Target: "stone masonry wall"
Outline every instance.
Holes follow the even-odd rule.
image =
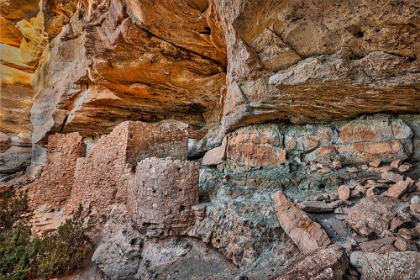
[[[137,166],[136,172],[131,178],[129,183],[127,207],[133,221],[135,221],[140,228],[146,230],[148,235],[157,236],[179,234],[194,224],[195,220],[194,211],[190,208],[199,203],[198,191],[199,163],[169,158],[164,159],[152,158],[148,158],[139,162]]]
[[[126,161],[126,153],[129,122],[126,122],[119,125],[109,134],[100,138],[87,157],[78,159],[74,176],[74,181],[71,198],[69,202],[66,206],[66,213],[70,213],[78,208],[79,203],[81,203],[85,211],[91,212],[93,217],[96,214],[101,215],[111,203],[125,203],[126,199],[126,187],[128,183],[131,167]]]
[[[69,134],[57,134],[49,136],[46,164],[45,163],[44,171],[39,179],[38,179],[28,187],[29,191],[28,195],[31,207],[37,207],[46,204],[52,207],[61,207],[66,203],[72,192],[72,188],[74,181],[74,175],[76,168],[76,159],[85,155],[86,151],[86,146],[83,142],[83,138],[77,133],[71,133]]]
[[[128,124],[127,151],[126,151],[128,163],[132,164],[134,170],[138,161],[150,157],[165,158],[169,156],[178,159],[187,159],[188,153],[188,135],[189,137],[188,125],[182,123],[177,121],[167,120],[155,124],[151,124],[140,122],[131,122]]]
[[[155,124],[149,124],[141,122],[125,122],[120,124],[108,135],[101,137],[92,149],[88,156],[77,160],[74,183],[71,198],[66,206],[66,213],[69,214],[76,210],[80,202],[90,218],[90,223],[100,225],[104,222],[108,207],[113,204],[125,204],[127,200],[127,191],[130,177],[138,161],[154,156],[163,158],[169,156],[178,159],[186,159],[188,154],[188,126],[176,121],[165,121]],[[165,185],[170,178],[169,174],[166,178],[160,178],[156,186]],[[198,193],[198,182],[195,186]],[[198,178],[198,168],[196,172]],[[157,172],[167,172],[163,170]]]

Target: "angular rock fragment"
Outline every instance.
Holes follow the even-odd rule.
[[[400,228],[402,229],[399,229],[396,235],[399,237],[400,237],[407,240],[411,240],[416,238],[420,235],[419,234],[416,229]]]
[[[398,159],[393,161],[390,163],[390,166],[396,169],[398,169],[402,164],[402,160]]]
[[[350,198],[351,194],[350,188],[348,186],[344,185],[343,185],[338,188],[338,195],[340,200],[348,200]]]
[[[309,253],[331,244],[331,241],[324,230],[323,230],[319,224],[311,220],[306,213],[300,210],[281,192],[276,192],[273,197],[275,210],[280,224],[284,230],[301,250],[305,254]]]
[[[342,165],[340,161],[336,160],[334,160],[332,164],[332,169],[333,169],[337,170],[342,168]]]
[[[375,172],[382,173],[389,172],[394,170],[394,168],[390,166],[384,166],[376,168],[375,167]]]
[[[363,192],[360,191],[356,189],[352,190],[351,189],[351,193],[350,197],[353,198],[358,198],[362,197]]]
[[[362,242],[358,244],[359,247],[361,251],[366,252],[372,252],[384,254],[385,253],[393,251],[399,251],[393,245],[397,238],[393,237],[386,237],[380,239]]]
[[[364,237],[373,236],[379,236],[386,230],[388,230],[390,223],[399,209],[407,205],[394,198],[382,196],[370,196],[362,199],[359,203],[352,207],[347,217],[346,222],[351,228]]]
[[[395,184],[391,186],[388,190],[386,195],[390,197],[400,198],[408,189],[410,185],[410,182],[407,180],[403,181],[399,181]]]
[[[412,170],[412,166],[413,165],[409,164],[406,163],[398,167],[398,171],[401,173],[402,173]]]
[[[226,146],[222,146],[213,149],[207,152],[206,153],[203,158],[202,163],[203,165],[208,166],[214,166],[219,164],[226,160]]]
[[[332,245],[326,248],[320,249],[306,255],[300,256],[293,260],[286,268],[283,273],[269,279],[271,280],[285,280],[308,279],[342,279],[347,269],[348,269],[349,261],[344,249],[338,245]]]
[[[420,279],[420,253],[416,252],[389,252],[385,254],[373,253],[367,253],[359,251],[351,253],[350,260],[351,265],[356,268],[361,275],[361,280],[372,280],[395,279]]]
[[[304,211],[309,212],[321,213],[324,212],[332,212],[334,209],[334,207],[329,206],[326,202],[322,201],[303,201],[305,202],[297,203],[296,205],[298,208]]]
[[[403,252],[407,251],[411,251],[418,252],[418,249],[416,244],[414,241],[408,240],[401,238],[397,238],[397,239],[394,243],[394,245],[398,250]]]
[[[401,175],[396,173],[390,172],[389,171],[381,174],[381,178],[387,180],[391,181],[396,183],[397,182],[405,180],[403,179],[405,178]]]
[[[382,164],[381,160],[376,160],[369,162],[369,166],[377,168],[380,167],[381,163]]]

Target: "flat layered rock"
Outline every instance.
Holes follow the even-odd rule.
[[[304,211],[309,212],[321,213],[324,212],[330,212],[334,211],[334,207],[330,206],[330,205],[323,201],[303,201],[305,202],[297,203],[296,205],[298,208]]]
[[[354,230],[361,235],[365,237],[377,236],[381,235],[383,231],[388,230],[391,221],[400,208],[407,205],[394,198],[382,196],[370,196],[363,199],[351,209],[346,219],[347,224]]]
[[[332,245],[323,249],[319,249],[309,254],[298,257],[291,262],[284,271],[284,272],[270,279],[272,280],[285,280],[308,279],[343,279],[343,276],[348,268],[349,262],[344,249],[338,245]]]
[[[408,191],[410,184],[411,183],[407,180],[403,181],[399,181],[395,184],[390,187],[387,193],[387,196],[392,197],[399,198],[405,193]]]
[[[361,251],[366,252],[372,252],[384,254],[385,253],[393,251],[397,251],[399,250],[395,247],[394,246],[394,242],[398,239],[394,237],[385,237],[387,238],[382,238],[380,239],[367,241],[359,243],[358,245]]]
[[[219,164],[226,160],[226,146],[220,146],[208,151],[204,156],[203,159],[202,164],[206,166],[214,166]]]
[[[351,265],[356,268],[361,275],[361,280],[371,280],[394,279],[420,279],[420,253],[416,252],[389,252],[385,254],[373,253],[367,253],[359,251],[351,253],[350,260]]]
[[[381,178],[387,180],[391,181],[395,183],[404,180],[404,176],[401,175],[393,172],[388,171],[381,174]]]
[[[331,242],[325,231],[321,227],[319,224],[311,220],[306,213],[297,208],[282,192],[276,192],[274,195],[274,205],[278,220],[283,229],[304,254],[307,254],[320,248],[328,246]]]

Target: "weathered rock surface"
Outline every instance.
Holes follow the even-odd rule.
[[[304,254],[310,253],[320,248],[328,246],[331,242],[331,241],[325,232],[320,226],[320,225],[310,219],[305,212],[298,209],[285,195],[280,192],[276,192],[273,198],[277,217],[283,229],[290,237]]]
[[[34,142],[40,141],[47,132],[60,129],[64,132],[79,131],[83,136],[107,133],[117,124],[125,120],[157,121],[169,118],[173,118],[201,127],[207,122],[214,123],[218,114],[220,91],[225,82],[226,50],[219,25],[214,25],[217,15],[207,2],[197,4],[193,1],[174,1],[157,3],[112,0],[93,5],[81,4],[77,5],[77,1],[63,5],[69,9],[68,18],[62,18],[60,24],[45,23],[51,39],[48,55],[42,67],[44,71],[39,71],[36,77],[42,86],[37,88],[39,92],[31,112],[31,119],[35,129]],[[57,6],[49,5],[50,12],[58,10]],[[161,21],[161,17],[166,17],[169,21]],[[95,121],[95,127],[88,126]]]
[[[33,142],[45,141],[48,133],[77,131],[84,136],[96,136],[109,132],[119,123],[125,120],[156,121],[169,118],[177,119],[196,126],[211,128],[204,150],[220,142],[225,132],[247,124],[275,121],[288,121],[301,124],[336,119],[347,119],[378,112],[418,114],[418,79],[420,66],[417,58],[420,41],[416,27],[420,6],[413,0],[396,3],[390,0],[365,5],[361,3],[333,2],[329,0],[313,3],[287,1],[281,2],[240,0],[230,3],[223,1],[197,1],[193,0],[145,2],[115,0],[92,4],[80,1],[46,3],[41,12],[37,1],[24,2],[7,0],[0,11],[2,18],[2,75],[1,130],[11,135],[34,130]],[[391,126],[396,134],[396,140],[368,145],[352,144],[345,148],[357,153],[380,154],[374,151],[385,149],[390,153],[403,156],[399,142],[408,131],[397,123]],[[304,151],[314,149],[319,143],[318,137],[304,136],[298,141]],[[220,120],[223,130],[216,128]],[[354,17],[353,9],[357,10],[358,17]]]
[[[233,201],[225,204],[206,205],[206,211],[204,219],[196,223],[188,232],[189,236],[196,237],[216,248],[227,258],[231,260],[235,264],[241,267],[249,265],[257,261],[261,257],[265,258],[269,257],[278,259],[280,265],[292,257],[297,255],[300,252],[290,239],[285,235],[276,218],[271,204],[264,201]]]
[[[350,260],[351,265],[357,269],[361,274],[361,280],[370,279],[374,280],[385,279],[416,279],[420,278],[420,253],[416,252],[391,252],[383,254],[373,253],[365,253],[358,251],[351,253]]]
[[[288,218],[294,229],[281,230],[272,205],[272,194],[281,190],[297,200],[296,204],[308,211],[331,211],[313,214],[331,237],[320,234],[321,241],[344,242],[331,232],[347,234],[343,219],[358,233],[369,238],[386,237],[377,242],[364,240],[359,246],[367,251],[411,250],[417,239],[418,202],[408,205],[416,185],[409,178],[418,179],[417,165],[401,164],[403,160],[420,161],[420,85],[420,37],[418,33],[420,8],[418,1],[338,1],[202,0],[136,1],[132,0],[72,1],[4,0],[0,5],[0,85],[0,173],[14,173],[30,165],[45,165],[43,174],[30,188],[30,200],[34,208],[44,203],[51,208],[64,207],[68,215],[82,202],[95,238],[102,232],[94,259],[107,276],[114,279],[233,278],[265,279],[279,273],[288,260],[299,253],[288,234],[302,249],[304,241],[293,235],[311,221],[288,200],[284,204],[295,212],[279,216],[279,220]],[[288,266],[294,277],[340,279],[342,270],[313,265],[314,269],[307,273]],[[359,181],[346,192],[305,202],[306,190],[318,194],[335,191],[349,180],[378,179],[383,172],[381,181],[368,183]],[[303,257],[310,263],[335,261],[328,259],[342,249]],[[182,120],[185,124],[170,122],[154,125],[123,123],[127,120],[153,122],[165,119]],[[58,224],[37,219],[38,232],[54,230]],[[205,153],[198,186],[196,180],[198,164],[186,161],[188,157],[199,160]],[[365,196],[360,203],[348,210],[344,200]],[[56,132],[67,133],[78,132],[82,137],[69,141],[73,134],[47,139]],[[20,186],[33,179],[27,176],[13,181]],[[66,153],[50,152],[53,145],[63,146]],[[386,193],[401,200],[386,197],[384,192],[392,182],[397,183]],[[149,230],[165,232],[155,240]],[[348,250],[353,250],[358,244],[345,243]],[[391,245],[395,233],[400,238]],[[128,215],[123,209],[128,200]],[[121,217],[121,221],[112,220],[112,216]],[[378,167],[392,161],[392,166]]]
[[[191,208],[199,203],[199,188],[198,184],[200,163],[173,159],[168,157],[167,159],[148,158],[138,162],[135,174],[130,177],[127,193],[127,207],[132,220],[138,225],[140,231],[144,231],[147,235],[159,237],[159,236],[178,235],[194,224],[195,220],[194,212]]]
[[[302,1],[274,3],[269,1],[238,1],[234,9],[229,9],[224,1],[217,4],[222,18],[228,19],[224,25],[228,56],[227,81],[227,91],[224,107],[224,126],[231,129],[241,123],[247,123],[277,119],[287,119],[296,123],[335,118],[354,117],[358,114],[383,110],[392,111],[398,107],[402,112],[418,112],[418,98],[408,96],[412,94],[418,96],[411,70],[418,75],[418,61],[408,58],[418,52],[410,48],[410,44],[418,44],[415,28],[409,26],[409,18],[413,19],[412,12],[405,18],[387,11],[405,10],[418,11],[419,7],[414,1],[406,2],[396,5],[391,1],[376,2],[366,6],[361,3],[353,3],[325,1],[312,3]],[[401,22],[398,28],[389,26],[391,20]],[[385,40],[385,35],[395,34],[396,40]],[[280,57],[282,62],[273,67],[271,63]],[[409,108],[408,100],[412,100],[416,108]],[[353,9],[356,9],[359,16],[355,19]],[[394,100],[396,91],[399,97]]]
[[[294,259],[289,263],[284,272],[270,279],[273,280],[309,279],[336,280],[342,279],[349,265],[349,261],[346,253],[344,249],[338,245],[332,245],[326,248],[322,248]]]
[[[373,237],[382,235],[383,232],[389,228],[392,219],[398,211],[400,209],[404,207],[408,207],[408,205],[402,204],[398,199],[382,196],[371,196],[362,199],[359,203],[352,207],[346,219],[348,225],[359,234],[365,237]]]

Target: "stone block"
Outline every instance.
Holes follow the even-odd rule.
[[[290,237],[300,249],[305,254],[312,252],[320,248],[328,246],[331,242],[325,231],[321,227],[319,224],[311,220],[306,213],[299,209],[281,192],[276,192],[273,197],[274,201],[274,205],[279,222],[283,229]]]
[[[202,162],[203,165],[208,166],[213,166],[217,165],[226,160],[226,146],[220,146],[208,151],[204,156]]]

